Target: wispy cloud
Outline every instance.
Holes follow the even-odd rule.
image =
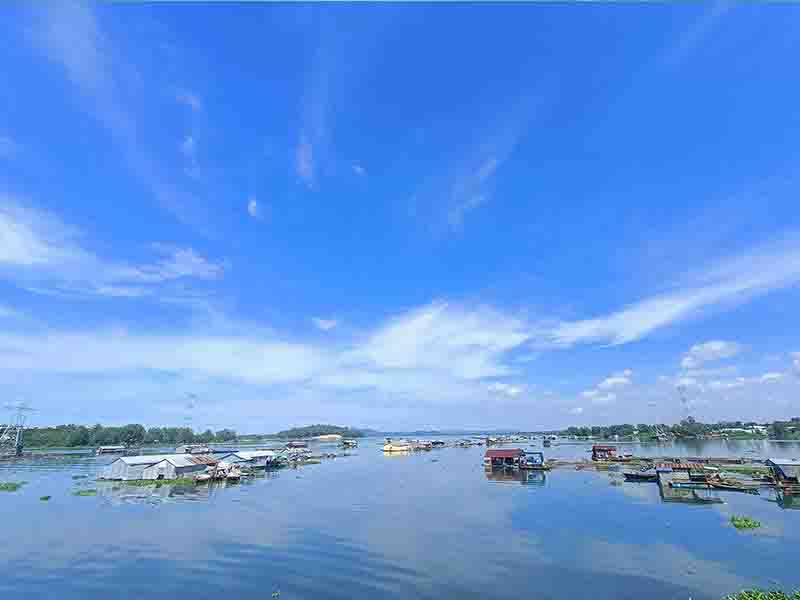
[[[151,244],[151,251],[159,258],[151,263],[134,264],[102,258],[86,247],[86,236],[78,228],[68,225],[52,213],[23,206],[7,197],[0,199],[0,276],[35,291],[116,296],[137,296],[150,295],[156,291],[158,284],[185,279],[212,280],[222,276],[223,267],[209,261],[190,248],[184,248],[163,244]]]
[[[705,363],[712,362],[733,357],[742,352],[742,346],[734,342],[715,340],[692,346],[682,360],[680,365],[685,369],[696,369]]]
[[[315,326],[319,329],[323,331],[330,331],[338,326],[338,321],[334,319],[326,319],[315,317],[311,319]]]
[[[302,122],[294,155],[294,162],[295,172],[302,182],[310,189],[317,189],[321,162],[327,159],[328,136],[329,68],[324,55],[321,54],[314,68],[302,102]]]
[[[494,382],[487,386],[488,391],[496,395],[506,396],[512,398],[516,398],[524,392],[524,387],[522,386],[509,384],[501,382]]]
[[[666,51],[663,58],[665,65],[674,68],[686,61],[689,57],[719,26],[723,18],[734,5],[730,2],[718,0],[710,4],[705,5],[704,13],[687,28],[682,33],[675,43]]]
[[[51,61],[63,67],[66,76],[80,92],[87,108],[109,132],[126,160],[131,171],[151,192],[158,202],[182,221],[198,226],[203,226],[196,217],[198,211],[197,202],[191,202],[189,196],[173,179],[163,165],[169,162],[147,145],[141,134],[146,128],[139,126],[138,107],[143,101],[126,82],[137,79],[139,72],[125,61],[104,32],[90,4],[81,2],[56,2],[41,5],[37,8],[35,24],[31,29],[32,42]]]
[[[578,343],[601,342],[617,345],[636,341],[658,329],[696,316],[703,311],[724,305],[730,305],[792,285],[800,280],[800,236],[794,233],[711,266],[704,271],[687,275],[672,291],[646,298],[610,315],[590,319],[561,323],[554,327],[550,337],[557,346],[571,346]]]

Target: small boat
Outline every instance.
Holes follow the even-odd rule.
[[[412,446],[409,443],[400,441],[394,442],[388,437],[383,447],[383,452],[388,453],[400,453],[409,452],[412,450]]]
[[[629,472],[623,472],[623,475],[626,481],[637,482],[656,482],[658,478],[657,472],[648,470],[649,471]]]
[[[709,480],[708,483],[712,488],[720,490],[742,492],[756,495],[760,494],[758,487],[750,484],[744,484],[737,482],[725,481]]]
[[[213,477],[210,473],[200,473],[194,477],[195,482],[199,483],[211,481]]]

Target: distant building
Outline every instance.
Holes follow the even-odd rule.
[[[321,442],[337,442],[341,440],[343,436],[339,434],[325,434],[314,438]]]

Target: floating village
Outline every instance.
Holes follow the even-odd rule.
[[[722,492],[757,494],[769,489],[782,508],[800,508],[800,460],[787,458],[654,456],[638,456],[620,451],[617,445],[560,439],[554,435],[536,435],[480,436],[458,439],[422,439],[388,438],[376,447],[385,455],[400,456],[446,448],[485,447],[482,464],[488,480],[544,485],[545,473],[561,469],[588,470],[608,473],[612,484],[656,484],[662,501],[692,504],[719,504],[725,502]],[[101,446],[93,450],[97,456],[110,456],[111,461],[100,470],[97,480],[132,485],[171,483],[186,485],[220,482],[237,482],[262,472],[319,463],[323,460],[346,456],[359,447],[359,440],[332,434],[288,441],[266,447],[217,448],[204,444],[183,444],[170,453],[147,453],[121,445]],[[586,446],[586,457],[579,460],[547,457],[561,444]]]

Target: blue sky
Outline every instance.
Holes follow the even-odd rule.
[[[800,230],[798,154],[800,84],[792,60],[800,50],[800,7],[713,4],[351,5],[188,4],[4,6],[0,31],[7,42],[0,61],[0,220],[0,389],[4,400],[35,405],[34,422],[137,422],[262,431],[319,421],[385,428],[452,427],[544,428],[572,424],[673,421],[683,417],[768,419],[800,415]]]

